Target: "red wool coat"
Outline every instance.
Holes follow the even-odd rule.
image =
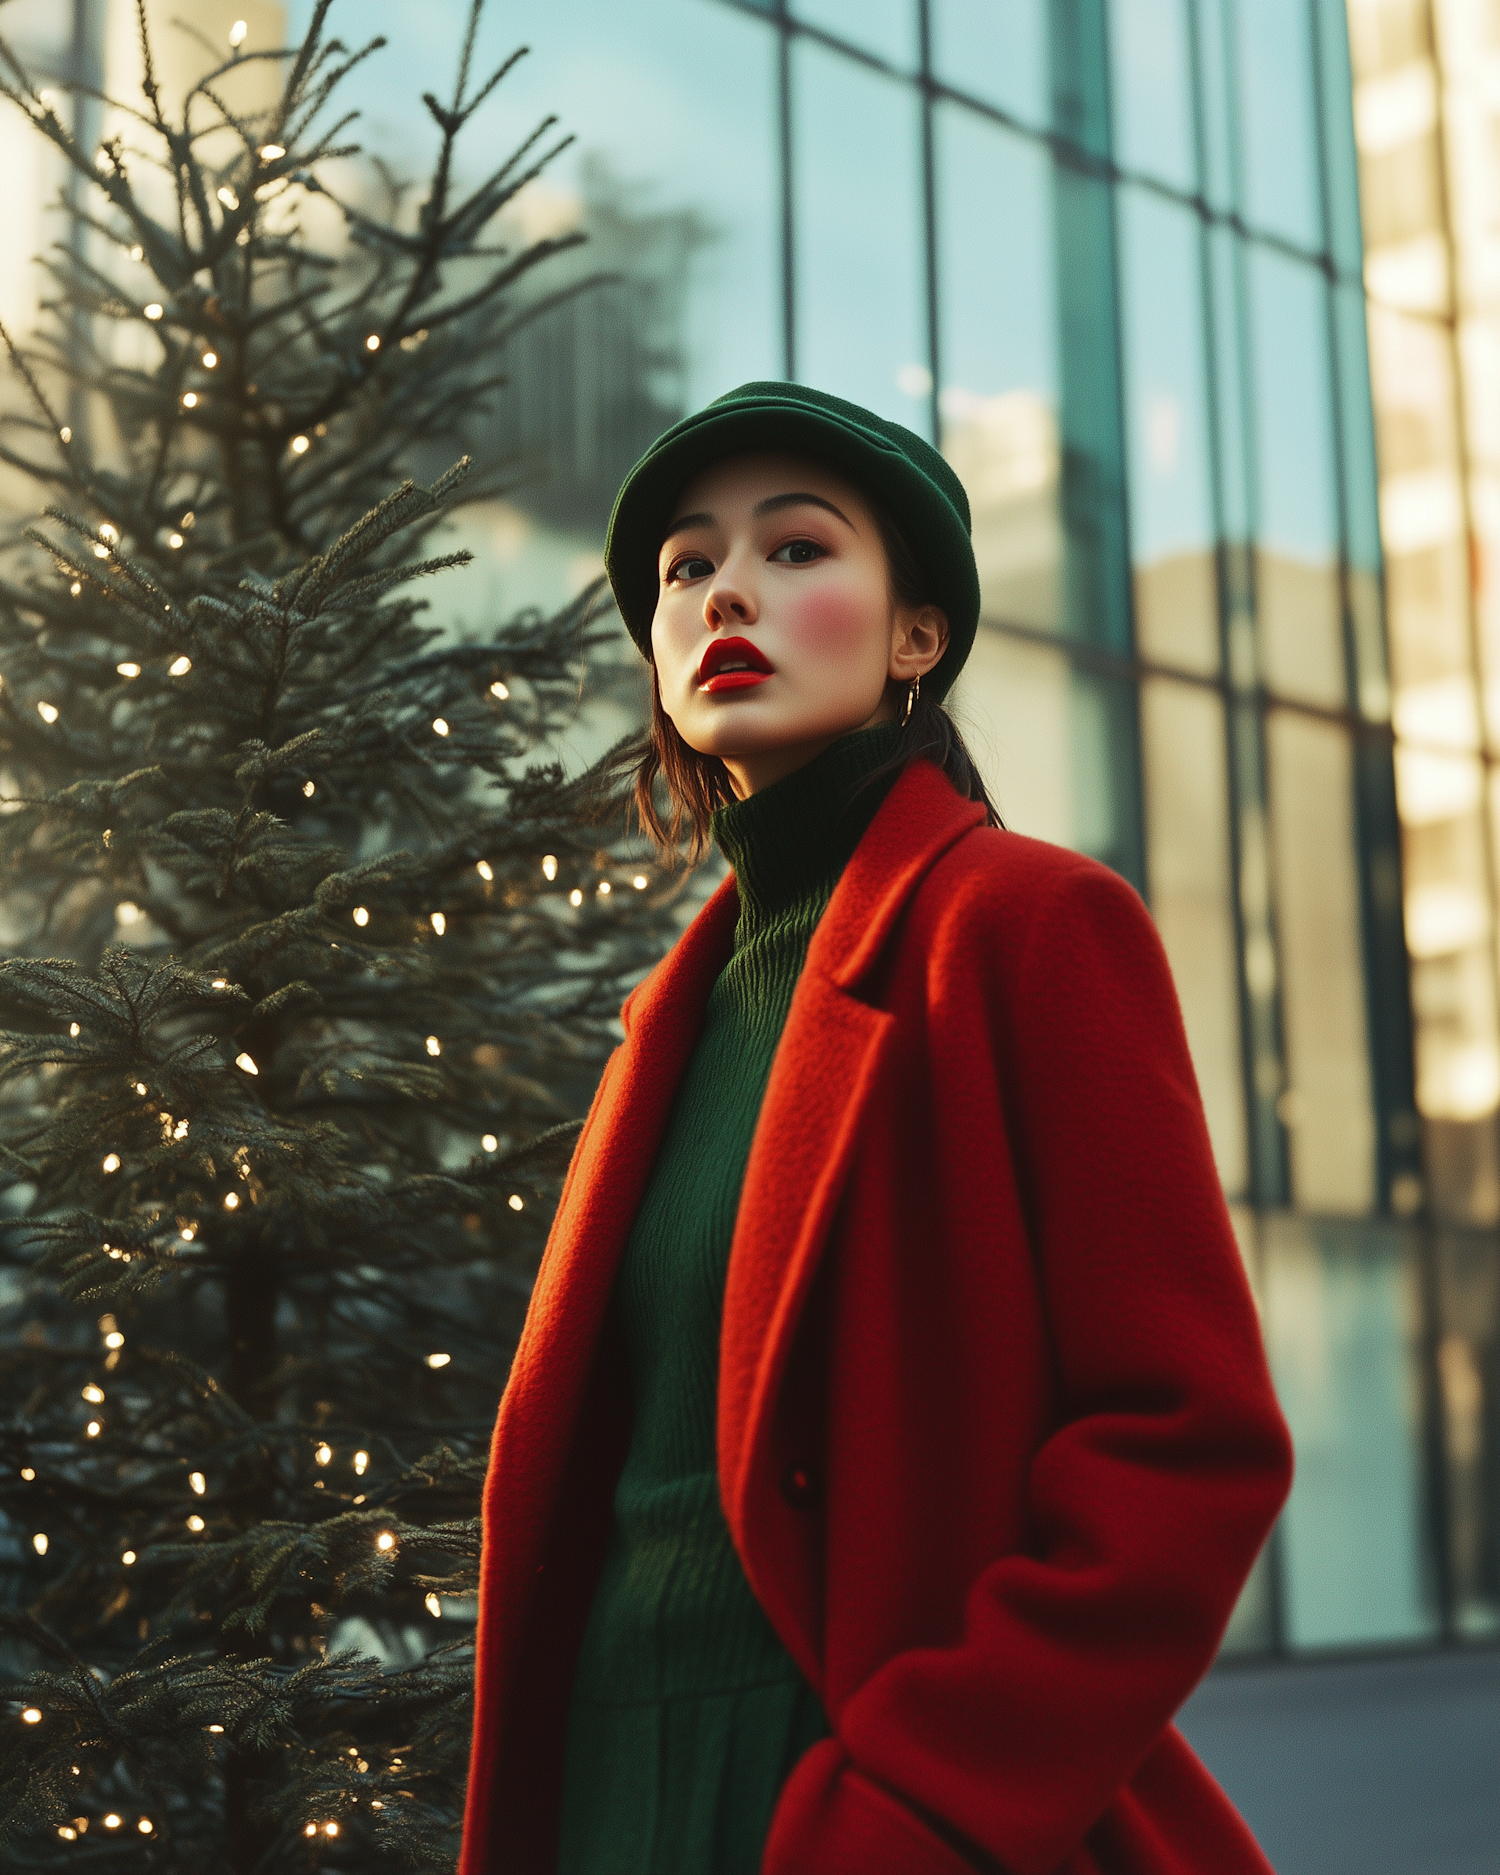
[[[1268,1866],[1232,1807],[1169,1721],[1213,1657],[1238,1591],[1290,1485],[1291,1452],[1214,1165],[1168,966],[1151,920],[1132,888],[1095,862],[991,827],[932,765],[905,770],[857,848],[813,937],[764,1097],[733,1238],[722,1319],[717,1438],[721,1499],[750,1584],[827,1711],[836,1735],[810,1748],[784,1785],[763,1857],[763,1875],[1267,1875]],[[564,1737],[575,1661],[610,1529],[613,1489],[629,1442],[629,1375],[600,1329],[613,1279],[709,989],[727,958],[738,910],[730,878],[624,1007],[625,1039],[608,1063],[573,1159],[498,1417],[486,1494],[475,1733],[460,1875],[554,1875]]]

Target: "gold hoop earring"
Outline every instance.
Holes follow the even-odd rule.
[[[920,677],[916,677],[911,684],[908,690],[903,712],[899,726],[903,729],[910,720],[914,706],[918,699],[920,687]]]

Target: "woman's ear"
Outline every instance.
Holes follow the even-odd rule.
[[[896,682],[907,685],[915,678],[926,675],[940,660],[948,644],[949,628],[945,613],[937,606],[929,604],[918,608],[901,608],[898,612],[893,633],[889,675]]]

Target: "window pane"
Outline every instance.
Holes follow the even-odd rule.
[[[802,381],[851,399],[926,434],[930,429],[930,378],[925,337],[924,245],[921,236],[918,92],[805,41],[793,47],[797,345],[797,375]]]
[[[1290,712],[1276,711],[1267,720],[1273,858],[1288,1079],[1280,1110],[1288,1132],[1294,1201],[1301,1211],[1364,1213],[1374,1202],[1375,1137],[1366,1030],[1361,910],[1355,862],[1352,770],[1347,736],[1341,728]]]
[[[1161,680],[1146,680],[1141,695],[1148,899],[1173,971],[1220,1176],[1231,1196],[1244,1192],[1248,1175],[1235,929],[1231,895],[1226,736],[1221,698],[1212,690]]]
[[[916,11],[917,0],[792,0],[789,10],[793,16],[871,52],[902,70],[914,70],[919,60]]]
[[[1123,168],[1160,177],[1184,189],[1193,189],[1196,177],[1190,88],[1191,68],[1185,0],[1111,0],[1107,10],[1110,32],[1114,153]]]
[[[1376,721],[1390,720],[1391,700],[1381,588],[1381,551],[1375,441],[1364,295],[1358,286],[1340,285],[1333,290],[1341,431],[1340,445],[1345,498],[1346,573],[1355,660],[1355,690],[1361,712]]]
[[[954,694],[954,707],[983,776],[1008,828],[1087,852],[1144,889],[1138,804],[1136,703],[1134,687],[1071,670],[1065,657],[1051,649],[982,627]]]
[[[1452,1233],[1439,1240],[1441,1328],[1438,1363],[1443,1408],[1456,1624],[1462,1635],[1487,1638],[1500,1630],[1500,1249],[1490,1235]]]
[[[931,0],[934,73],[944,84],[1034,124],[1043,126],[1051,119],[1046,0]]]
[[[985,617],[1037,628],[1056,628],[1060,619],[1063,548],[1058,506],[1057,357],[1051,166],[1045,147],[954,106],[943,106],[937,116],[943,448],[970,494]]]
[[[1137,642],[1143,657],[1197,671],[1217,672],[1220,661],[1213,505],[1203,339],[1200,234],[1195,215],[1145,192],[1124,186],[1117,195],[1121,238],[1123,325],[1128,422],[1130,512]]]
[[[1238,63],[1244,172],[1243,209],[1251,226],[1280,234],[1313,250],[1322,246],[1322,222],[1316,140],[1316,117],[1311,71],[1311,25],[1307,0],[1236,0],[1236,54]]]
[[[1335,706],[1346,698],[1338,584],[1339,532],[1334,474],[1327,309],[1323,277],[1312,267],[1253,246],[1248,254],[1256,429],[1258,526],[1257,591],[1263,673],[1272,688],[1288,695]]]
[[[1438,1625],[1425,1587],[1432,1578],[1424,1543],[1419,1289],[1414,1239],[1391,1227],[1318,1223],[1270,1214],[1263,1236],[1267,1345],[1280,1401],[1296,1447],[1296,1475],[1281,1525],[1286,1627],[1293,1647],[1318,1647],[1431,1638]]]

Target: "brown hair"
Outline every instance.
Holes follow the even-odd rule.
[[[697,862],[709,844],[713,812],[736,799],[723,760],[694,750],[684,740],[662,706],[657,669],[651,659],[651,722],[644,738],[620,752],[619,767],[632,782],[634,806],[641,829],[654,840],[665,863],[677,863],[686,835],[687,863]],[[964,798],[984,804],[988,825],[1003,825],[955,722],[940,703],[918,695],[894,753],[860,782],[857,793],[922,756],[936,764]],[[892,594],[902,604],[916,609],[933,601],[918,559],[888,509],[860,490],[879,532],[885,554]],[[657,803],[657,780],[663,783],[670,806],[664,815]]]

